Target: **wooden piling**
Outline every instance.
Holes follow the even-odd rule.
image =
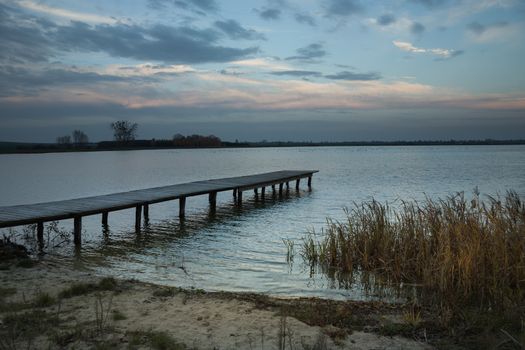
[[[258,194],[258,188],[254,188],[254,194],[257,198]]]
[[[296,190],[299,190],[300,186],[299,188],[300,183],[300,179],[297,179],[296,182]]]
[[[262,187],[261,190],[261,198],[264,198],[265,196],[265,187]]]
[[[149,222],[149,206],[148,204],[144,204],[143,206],[143,210],[144,222],[147,223]]]
[[[285,184],[281,183],[279,185],[279,195],[282,196],[283,192],[283,185]]]
[[[242,192],[239,188],[237,191],[237,204],[240,205],[242,204]]]
[[[74,228],[73,232],[74,238],[74,244],[78,246],[82,245],[81,244],[81,240],[82,222],[82,218],[81,216],[77,216],[75,217],[74,218]]]
[[[185,214],[186,197],[180,197],[179,202],[179,218],[184,218]]]
[[[209,199],[210,209],[211,211],[215,211],[216,209],[216,202],[217,192],[210,192],[209,195]]]
[[[105,227],[109,226],[108,225],[108,213],[109,212],[106,211],[102,212],[102,225]]]
[[[135,231],[138,232],[141,230],[141,221],[142,207],[143,206],[139,205],[135,207]]]
[[[37,238],[38,244],[40,249],[42,249],[44,245],[44,223],[42,222],[38,222],[37,225]]]
[[[308,187],[311,188],[312,186],[312,176],[309,176],[308,179]]]

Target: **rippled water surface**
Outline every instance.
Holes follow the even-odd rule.
[[[75,266],[95,267],[99,273],[177,286],[201,288],[208,290],[253,291],[282,295],[363,298],[360,288],[345,289],[319,275],[312,278],[297,253],[293,265],[286,263],[286,248],[282,239],[297,240],[296,248],[307,230],[321,231],[327,217],[344,219],[343,207],[372,198],[392,202],[403,200],[443,197],[459,191],[470,193],[477,186],[482,194],[503,194],[510,188],[525,196],[525,146],[443,146],[438,147],[349,147],[168,150],[10,155],[0,155],[0,206],[58,200],[194,181],[288,169],[318,169],[310,192],[303,183],[299,192],[294,190],[282,198],[267,196],[264,201],[256,200],[251,192],[246,192],[242,208],[234,206],[231,192],[219,193],[216,215],[209,215],[206,196],[189,198],[186,205],[187,217],[183,222],[178,221],[178,201],[150,205],[150,220],[139,235],[134,232],[134,212],[130,210],[109,214],[109,232],[103,232],[99,215],[83,218],[83,245],[81,251],[75,253],[72,242],[60,244],[61,239],[52,235],[54,248],[49,248],[45,259]],[[63,230],[70,230],[72,225],[68,220],[58,223]],[[1,233],[10,234],[5,228]]]

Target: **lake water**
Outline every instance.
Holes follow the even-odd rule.
[[[310,270],[302,264],[301,257],[297,253],[293,265],[286,262],[286,247],[282,239],[297,240],[296,249],[308,230],[320,231],[328,217],[344,219],[343,207],[374,198],[381,201],[397,202],[404,200],[444,197],[463,190],[468,196],[477,186],[482,194],[503,194],[510,189],[525,197],[525,146],[424,146],[418,147],[342,147],[161,150],[13,155],[0,155],[0,206],[59,200],[222,177],[245,175],[285,169],[319,169],[319,173],[314,175],[312,191],[302,184],[300,192],[291,191],[289,195],[281,199],[268,195],[264,201],[254,199],[253,192],[246,192],[242,208],[235,207],[231,191],[218,194],[217,213],[211,217],[208,212],[207,196],[187,198],[186,221],[178,221],[178,201],[167,202],[150,206],[150,224],[139,234],[134,233],[134,210],[109,213],[110,231],[104,235],[99,216],[85,217],[83,221],[83,245],[80,252],[75,252],[72,241],[48,248],[43,259],[80,268],[92,267],[100,274],[184,287],[193,287],[208,290],[248,291],[288,296],[318,296],[330,298],[365,298],[359,286],[346,290],[321,275],[310,276]],[[71,221],[61,221],[58,226],[66,231],[72,228]],[[10,230],[2,229],[0,233],[11,234]],[[61,239],[55,238],[52,245],[57,245]]]

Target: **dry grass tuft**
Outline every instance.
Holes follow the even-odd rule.
[[[444,309],[450,308],[454,310],[464,306],[475,306],[484,310],[507,310],[524,307],[525,287],[525,205],[515,192],[508,192],[504,198],[488,197],[487,201],[481,201],[477,192],[472,200],[467,200],[462,193],[443,200],[427,200],[423,202],[403,202],[399,208],[394,209],[387,204],[382,204],[374,200],[358,205],[347,211],[347,222],[329,222],[321,237],[310,233],[304,240],[301,254],[311,267],[320,267],[324,272],[349,276],[348,281],[359,275],[365,282],[397,287],[404,285],[418,285],[422,301],[437,303]]]

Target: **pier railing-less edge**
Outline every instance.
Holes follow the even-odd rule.
[[[290,182],[295,182],[295,187],[298,191],[301,179],[307,178],[307,188],[311,188],[313,175],[318,170],[284,170],[280,171],[244,176],[206,180],[167,186],[82,198],[34,204],[0,207],[0,228],[23,225],[36,224],[38,242],[40,247],[43,247],[44,222],[68,219],[74,219],[73,232],[75,245],[81,245],[82,217],[97,214],[102,214],[102,225],[108,226],[108,212],[132,208],[135,208],[135,229],[140,232],[142,216],[146,222],[148,220],[150,204],[179,199],[179,217],[183,218],[185,214],[186,197],[208,194],[210,210],[215,211],[217,193],[232,190],[236,205],[241,205],[243,192],[253,190],[257,197],[261,189],[261,197],[265,196],[266,187],[271,187],[273,193],[282,195],[285,187],[289,192]]]

